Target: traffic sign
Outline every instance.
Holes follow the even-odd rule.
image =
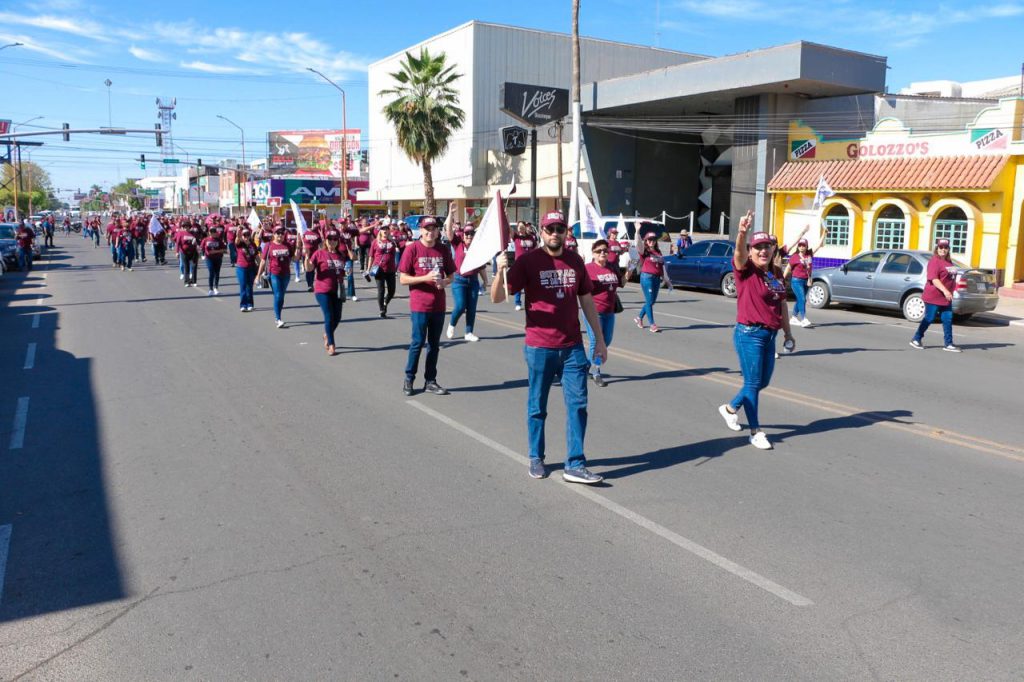
[[[157,189],[145,189],[144,192],[146,196],[159,196],[161,190]]]
[[[280,207],[282,204],[282,197],[268,197],[266,200],[266,207]]]
[[[176,158],[165,158],[161,161],[166,164],[176,164],[180,163],[180,160]]]
[[[10,125],[11,127],[12,120],[8,119],[0,119],[0,134],[5,135],[9,133]]]

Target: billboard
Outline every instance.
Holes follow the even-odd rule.
[[[342,177],[343,162],[342,157],[342,130],[306,130],[304,131],[272,131],[268,133],[268,169],[271,175],[296,175]],[[345,137],[346,150],[350,158],[360,151],[360,129],[347,129]],[[349,171],[349,177],[358,177],[358,163],[353,163],[354,168]]]

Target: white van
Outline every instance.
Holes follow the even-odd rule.
[[[622,221],[626,228],[626,234],[618,234],[618,240],[624,248],[620,256],[619,266],[625,273],[638,262],[638,233],[642,237],[651,232],[657,232],[660,239],[667,239],[667,233],[664,225],[660,219],[640,217],[623,217]],[[578,242],[577,252],[583,257],[584,262],[590,262],[592,245],[599,238],[595,232],[581,232],[580,222],[575,222],[572,227],[572,231]],[[620,217],[616,216],[602,216],[602,220],[605,231],[619,226]]]

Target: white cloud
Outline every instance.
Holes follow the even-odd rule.
[[[26,35],[0,34],[0,42],[7,43],[21,43],[22,45],[17,48],[19,50],[26,50],[49,56],[59,60],[74,63],[86,63],[83,57],[90,56],[91,53],[84,51],[79,51],[77,55],[60,50],[52,42],[48,41],[46,45],[41,44],[33,37]]]
[[[154,51],[132,45],[129,49],[129,52],[136,58],[143,61],[158,62],[167,61],[162,55]]]
[[[110,41],[102,26],[90,20],[78,18],[73,19],[48,15],[39,15],[31,16],[18,14],[10,12],[0,12],[0,24],[26,26],[75,35],[102,41]]]
[[[253,70],[225,65],[218,65],[196,60],[191,62],[180,62],[179,66],[183,68],[188,69],[217,74],[240,74],[245,73],[254,74],[259,72]]]

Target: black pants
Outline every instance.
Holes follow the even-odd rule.
[[[153,242],[154,257],[157,264],[166,264],[166,244],[159,242]]]
[[[377,276],[377,299],[380,312],[386,314],[388,305],[394,297],[396,286],[396,273],[387,273],[379,272]],[[387,292],[385,297],[385,288],[386,286]]]
[[[364,246],[358,246],[358,251],[360,266],[361,271],[365,271],[367,267],[367,263],[369,255],[370,249],[370,245]]]

